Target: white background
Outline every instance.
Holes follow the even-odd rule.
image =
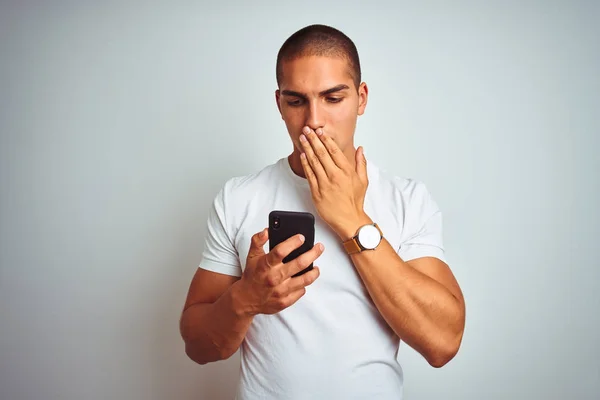
[[[166,2],[162,5],[125,2],[12,1],[0,5],[0,211],[0,399],[228,399],[235,390],[239,358],[201,367],[186,358],[177,325],[188,285],[201,256],[208,206],[226,178],[253,172],[289,153],[292,147],[274,102],[276,53],[286,37],[311,22],[330,24],[348,33],[358,47],[371,96],[365,115],[359,119],[356,143],[365,146],[366,156],[394,173],[425,181],[444,213],[446,254],[467,298],[467,326],[459,356],[442,369],[433,369],[412,349],[404,346],[399,356],[405,372],[405,399],[597,399],[600,395],[600,266],[596,253],[600,229],[600,163],[598,158],[600,126],[600,8],[597,2],[570,1],[480,2],[345,2],[326,6],[324,2],[217,2]]]

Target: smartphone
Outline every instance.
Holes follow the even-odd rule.
[[[269,245],[270,251],[280,243],[297,234],[302,234],[305,238],[305,242],[282,260],[286,263],[293,260],[302,254],[310,250],[314,245],[315,221],[314,215],[308,212],[302,212],[274,210],[269,213],[269,222],[268,226],[269,236]],[[313,269],[313,262],[306,268],[292,276],[294,277],[299,276]]]

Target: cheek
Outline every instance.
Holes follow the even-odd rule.
[[[283,108],[282,111],[282,117],[287,125],[296,125],[300,123],[301,123],[302,118],[302,114],[299,109],[287,108]]]
[[[293,111],[295,110],[287,110],[282,112],[282,116],[287,129],[289,135],[293,143],[296,148],[301,149],[302,147],[299,141],[299,137],[302,129],[304,125],[302,117]]]
[[[288,118],[285,120],[285,124],[289,135],[292,139],[292,140],[298,144],[299,144],[299,137],[302,132],[303,126],[304,128],[304,124],[302,120],[297,118]]]
[[[349,105],[345,107],[341,107],[332,114],[330,120],[335,130],[340,134],[345,136],[352,133],[353,127],[354,127],[357,115],[356,107],[353,107],[353,105]]]

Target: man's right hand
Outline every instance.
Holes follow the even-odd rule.
[[[319,275],[319,270],[316,266],[308,272],[297,277],[291,277],[295,274],[305,269],[323,253],[324,248],[322,244],[318,243],[310,250],[291,261],[286,263],[282,261],[287,255],[302,245],[304,239],[299,235],[295,235],[273,248],[267,255],[262,248],[268,240],[268,230],[265,229],[253,236],[243,275],[238,283],[244,306],[245,312],[250,315],[263,314],[274,314],[290,306],[300,299],[306,292],[305,287],[313,283]]]

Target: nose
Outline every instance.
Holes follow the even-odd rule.
[[[324,111],[320,107],[319,102],[312,102],[308,108],[307,107],[307,112],[306,121],[305,125],[309,126],[311,129],[315,130],[319,128],[323,128],[325,123],[324,118]]]

